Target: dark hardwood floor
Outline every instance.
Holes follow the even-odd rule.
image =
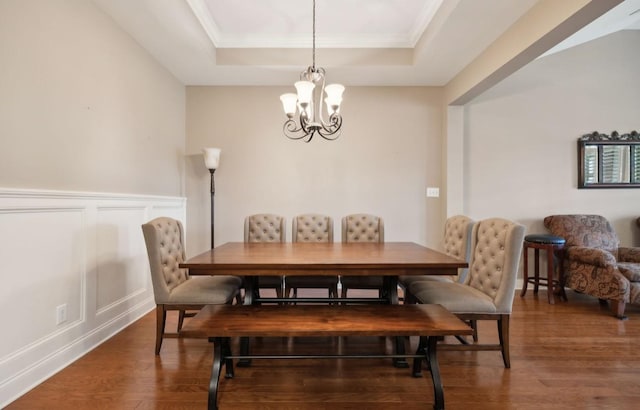
[[[447,409],[640,409],[640,306],[628,306],[629,321],[617,320],[593,298],[568,291],[569,302],[548,305],[545,290],[534,296],[530,290],[524,299],[516,294],[511,322],[511,369],[504,369],[499,352],[466,352],[444,351],[439,353]],[[212,352],[211,346],[206,340],[186,339],[165,339],[160,356],[154,356],[155,312],[152,312],[8,406],[7,409],[205,409]],[[426,370],[421,379],[412,378],[409,369],[395,369],[388,359],[342,360],[255,360],[251,368],[237,368],[234,380],[221,379],[220,409],[430,409],[433,403],[432,388]],[[312,353],[327,352],[373,352],[380,349],[391,349],[390,341],[383,338],[347,338],[302,339],[270,338],[256,339],[251,343],[256,353],[267,347],[278,352]],[[480,339],[498,340],[495,323],[480,323]],[[168,326],[176,326],[174,317]]]

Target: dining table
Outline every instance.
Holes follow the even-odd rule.
[[[468,267],[467,262],[433,249],[411,242],[359,243],[283,243],[279,242],[262,243],[229,242],[190,258],[180,264],[180,268],[187,268],[190,275],[232,275],[244,277],[245,291],[244,304],[259,304],[269,302],[286,302],[292,300],[267,297],[261,297],[258,291],[257,280],[260,276],[383,276],[383,287],[378,298],[297,298],[296,302],[313,302],[383,303],[398,304],[398,277],[408,275],[457,275],[458,269]]]

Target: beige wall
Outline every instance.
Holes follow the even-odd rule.
[[[185,130],[185,88],[91,2],[84,0],[56,0],[38,1],[2,0],[0,6],[0,187],[178,195],[184,194],[182,184]]]
[[[292,91],[286,87],[187,87],[187,152],[188,242],[191,255],[209,248],[209,174],[204,165],[201,153],[202,147],[218,147],[222,149],[220,166],[216,173],[216,244],[232,241],[243,241],[243,220],[246,215],[264,212],[277,213],[286,216],[290,241],[291,218],[298,213],[313,212],[326,213],[334,218],[336,238],[340,238],[340,218],[348,213],[365,212],[381,215],[385,221],[386,239],[412,241],[438,247],[441,235],[441,202],[439,198],[425,198],[426,186],[441,186],[441,137],[442,119],[441,90],[423,87],[347,87],[342,110],[344,119],[343,134],[337,141],[327,142],[317,137],[309,143],[286,139],[281,131],[285,118],[279,99],[280,93]]]
[[[534,61],[465,107],[465,212],[476,218],[501,216],[517,220],[527,225],[529,232],[545,232],[541,220],[547,215],[561,213],[594,213],[604,215],[614,224],[623,244],[640,246],[640,239],[634,219],[639,216],[640,189],[577,190],[577,138],[595,130],[608,133],[614,130],[625,132],[640,129],[640,55],[637,51],[640,43],[640,31],[625,31]]]
[[[4,323],[10,330],[0,343],[0,408],[150,311],[154,306],[148,263],[140,224],[162,214],[184,219],[186,206],[183,195],[185,130],[185,88],[108,17],[87,0],[0,0],[0,226],[3,267],[0,271],[0,311],[21,311],[14,321]],[[59,323],[55,316],[59,307],[64,307],[67,319]]]

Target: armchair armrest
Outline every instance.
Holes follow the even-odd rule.
[[[640,247],[619,247],[618,250],[618,261],[623,262],[640,263]]]
[[[614,255],[607,251],[597,248],[575,246],[573,247],[569,247],[567,251],[567,259],[571,261],[575,261],[604,268],[609,267],[615,268],[617,264]]]

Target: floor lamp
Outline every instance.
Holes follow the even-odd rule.
[[[211,194],[211,248],[214,249],[214,222],[215,218],[214,213],[214,205],[215,187],[214,174],[219,164],[219,161],[221,149],[217,148],[204,148],[203,151],[204,159],[206,167],[209,169],[211,177],[211,184],[210,188]]]

